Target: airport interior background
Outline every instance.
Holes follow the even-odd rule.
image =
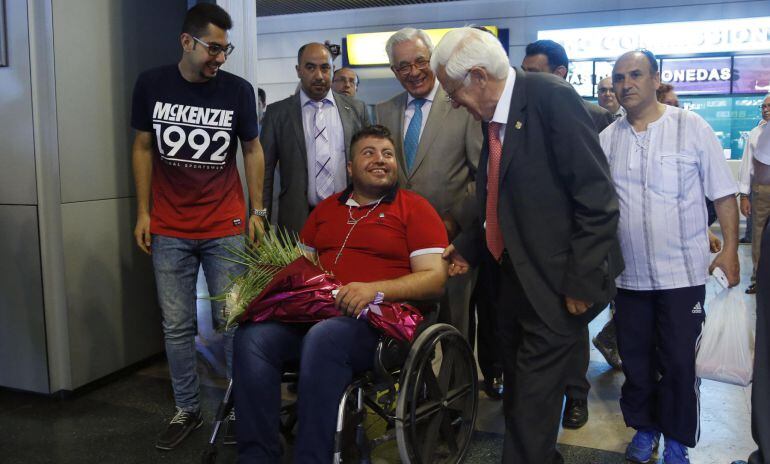
[[[194,462],[208,440],[208,423],[179,449],[165,454],[154,449],[152,440],[169,416],[172,402],[151,263],[134,245],[135,195],[131,171],[130,101],[133,84],[141,70],[178,61],[180,21],[192,0],[0,0],[0,233],[0,456],[1,463],[109,463]],[[407,25],[425,29],[445,29],[471,24],[494,27],[514,66],[521,64],[526,44],[542,37],[564,42],[571,59],[569,80],[583,98],[596,102],[596,82],[610,73],[613,61],[594,37],[608,38],[626,49],[647,48],[659,55],[663,80],[676,86],[682,106],[703,116],[715,131],[736,176],[747,134],[760,120],[759,104],[770,89],[770,5],[769,1],[653,0],[312,0],[226,0],[216,2],[230,12],[235,24],[230,38],[237,48],[224,67],[266,91],[268,105],[295,93],[298,81],[295,70],[297,50],[303,43],[328,40],[343,47],[336,64],[354,66],[361,80],[357,97],[371,106],[402,91],[379,51],[357,41],[361,34],[393,32]],[[589,424],[580,430],[561,430],[558,443],[569,463],[618,463],[633,432],[625,427],[618,403],[623,374],[610,368],[592,347],[590,369]],[[750,433],[750,389],[705,381],[701,393],[701,442],[690,454],[697,464],[723,464],[746,457],[755,448]],[[203,380],[204,414],[209,421],[225,388],[219,339],[207,316],[208,296],[202,275],[199,284],[199,364]],[[467,462],[499,462],[503,427],[500,402],[490,401],[482,392],[476,434]],[[691,23],[699,38],[677,36],[666,23]],[[743,283],[749,280],[751,262],[749,246],[740,248]],[[398,462],[398,453],[387,449],[375,455],[375,462]],[[606,311],[590,324],[594,335],[607,319]],[[655,42],[647,32],[663,25]],[[673,42],[685,45],[665,49]]]

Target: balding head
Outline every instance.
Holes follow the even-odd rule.
[[[613,67],[612,78],[615,95],[621,105],[631,114],[637,114],[657,104],[656,91],[660,83],[660,75],[658,71],[657,62],[652,52],[646,51],[633,51],[622,54]]]
[[[308,43],[299,48],[298,54],[297,75],[301,82],[302,89],[309,98],[315,101],[320,101],[328,94],[331,84],[332,62],[332,58],[331,54],[324,44],[318,43]]]

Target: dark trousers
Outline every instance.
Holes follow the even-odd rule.
[[[584,334],[581,330],[569,335],[558,334],[550,329],[541,319],[527,298],[510,261],[506,256],[500,268],[500,282],[499,327],[502,357],[504,369],[504,386],[503,405],[506,427],[503,452],[503,464],[553,464],[562,463],[563,459],[556,446],[566,385],[566,376],[572,362],[571,353],[583,348]]]
[[[499,266],[487,251],[478,268],[478,276],[471,298],[469,328],[469,342],[472,348],[477,342],[477,356],[480,370],[485,380],[490,381],[494,378],[502,377],[503,368],[501,360],[497,319],[498,315],[498,280]]]
[[[757,310],[755,349],[752,394],[751,402],[752,406],[752,435],[759,448],[749,457],[748,464],[770,464],[770,396],[768,392],[770,388],[770,228],[765,227],[763,232],[761,252],[757,269],[757,292],[756,296]]]
[[[238,445],[239,463],[280,463],[282,452],[280,442],[281,377],[285,364],[299,360],[301,364],[298,387],[298,431],[294,449],[294,461],[298,463],[318,463],[327,464],[332,461],[338,406],[344,391],[351,382],[354,373],[371,369],[379,335],[367,322],[348,317],[335,317],[310,326],[269,321],[241,326],[236,332],[234,344],[233,392],[238,421],[236,432]]]
[[[616,308],[615,319],[619,351],[626,379],[622,388],[620,404],[626,424],[636,429],[647,428],[655,429],[689,447],[695,447],[699,437],[699,395],[700,379],[695,376],[695,356],[705,317],[703,306],[705,295],[705,285],[665,290],[639,291],[619,289],[615,299]]]
[[[580,400],[587,400],[590,384],[586,377],[590,359],[589,333],[587,325],[582,331],[581,336],[581,346],[571,354],[572,358],[571,368],[567,376],[567,384],[565,393],[568,398]]]

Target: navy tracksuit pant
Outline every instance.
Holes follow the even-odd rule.
[[[238,443],[239,463],[279,464],[283,461],[279,434],[281,399],[281,377],[285,364],[300,360],[298,390],[298,429],[294,450],[294,462],[304,464],[327,464],[332,461],[338,406],[345,389],[351,383],[354,373],[371,370],[379,333],[366,321],[343,316],[324,320],[312,326],[271,321],[243,325],[236,330],[234,342],[233,377],[234,402],[237,416],[236,438]]]
[[[688,447],[695,447],[699,437],[699,395],[700,379],[695,376],[695,357],[705,317],[704,305],[705,285],[665,290],[640,291],[619,289],[615,299],[616,309],[615,320],[617,331],[618,346],[626,379],[622,389],[620,403],[626,425],[635,429],[650,428],[656,430]]]

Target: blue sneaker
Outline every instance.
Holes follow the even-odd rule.
[[[689,464],[690,462],[688,454],[688,448],[670,437],[665,437],[664,464]]]
[[[660,437],[660,433],[651,429],[639,429],[634,436],[631,442],[626,449],[625,456],[627,460],[635,463],[644,464],[650,462],[659,443]]]

